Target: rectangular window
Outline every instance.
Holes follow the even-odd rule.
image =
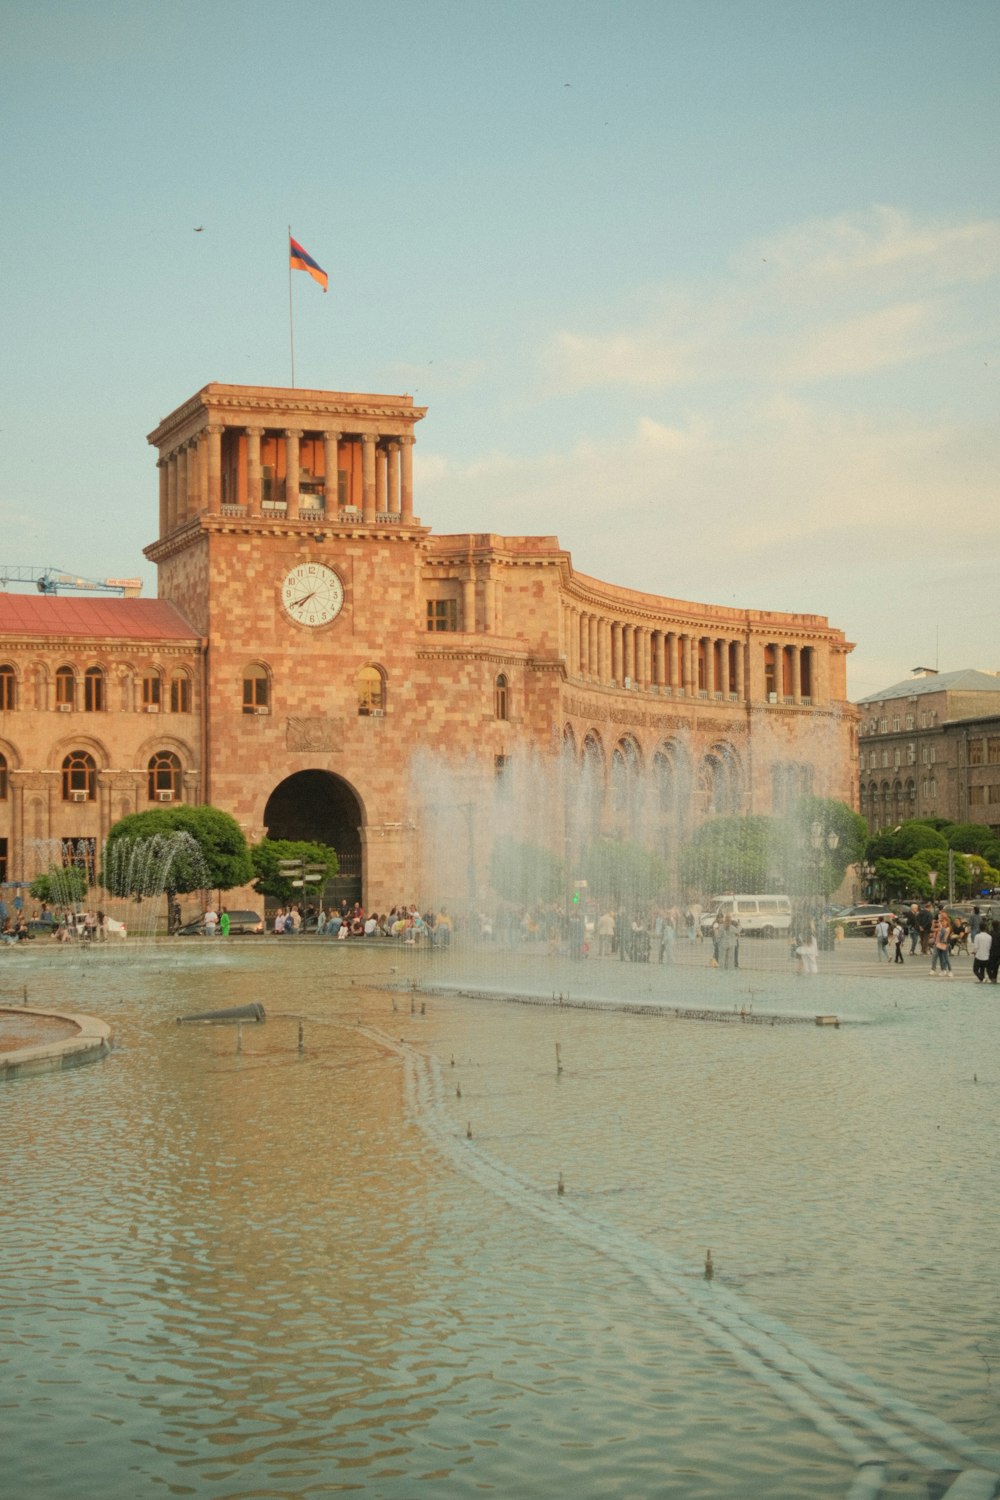
[[[161,679],[157,673],[144,676],[142,683],[142,701],[144,709],[151,710],[159,709],[161,701]]]
[[[85,870],[89,884],[96,884],[97,863],[96,838],[63,838],[61,842],[62,852],[62,863],[64,867],[76,866]]]
[[[912,765],[916,763],[916,747],[914,743],[910,742],[907,747],[907,764]]]
[[[170,711],[177,713],[189,713],[191,709],[191,683],[186,674],[177,674],[170,681]]]
[[[991,785],[988,789],[988,793],[987,800],[991,805],[1000,804],[1000,785]]]
[[[456,599],[435,599],[427,601],[427,630],[432,632],[443,631],[457,632],[458,628],[458,604]]]
[[[971,766],[979,766],[984,764],[984,747],[982,739],[970,739],[968,743],[968,764]]]
[[[907,730],[912,730],[914,727],[914,716],[912,713],[906,715],[905,726]]]
[[[1000,737],[996,738],[992,737],[987,740],[987,760],[990,765],[1000,764]]]
[[[985,787],[981,785],[978,785],[969,787],[969,806],[982,806],[985,801]]]
[[[898,715],[893,717],[892,722],[892,728],[893,732],[898,732],[900,728],[900,718]]]

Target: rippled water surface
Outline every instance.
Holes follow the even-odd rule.
[[[459,954],[427,956],[290,939],[162,945],[124,954],[31,953],[16,969],[33,1002],[90,1011],[113,1024],[117,1048],[103,1063],[19,1082],[0,1089],[6,1191],[0,1312],[0,1425],[5,1493],[37,1497],[172,1495],[227,1497],[385,1496],[778,1497],[848,1496],[857,1473],[877,1474],[884,1495],[940,1494],[939,1472],[1000,1465],[1000,1361],[997,989],[913,978],[742,978],[587,966],[594,995],[724,1008],[729,1023],[500,1002],[460,993],[471,967]],[[550,996],[570,989],[565,968],[510,957],[477,975]],[[263,1026],[178,1026],[178,1014],[258,1000],[268,1009]],[[719,986],[728,982],[738,1009],[851,1017],[841,1028],[739,1022]],[[410,996],[412,978],[436,988]]]

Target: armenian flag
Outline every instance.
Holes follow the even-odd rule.
[[[294,238],[289,235],[291,269],[305,271],[320,285],[325,293],[328,286],[328,275]]]

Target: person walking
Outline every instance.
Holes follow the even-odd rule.
[[[988,970],[988,966],[993,940],[993,935],[986,926],[981,926],[973,939],[972,947],[973,959],[973,972],[976,979],[980,984],[984,983]]]
[[[892,932],[895,955],[894,963],[899,964],[903,964],[902,946],[905,936],[905,928],[901,918],[897,918]]]
[[[1000,967],[1000,921],[994,920],[992,924],[991,944],[989,958],[987,964],[987,977],[992,984],[996,984]]]
[[[951,968],[949,949],[950,935],[950,922],[946,913],[941,911],[931,935],[932,954],[931,961],[931,973],[935,974],[937,966],[942,974],[947,974],[949,978],[955,977]]]
[[[888,962],[887,948],[890,931],[888,919],[883,915],[878,918],[875,928],[875,934],[877,954],[877,959],[880,963],[884,959]]]

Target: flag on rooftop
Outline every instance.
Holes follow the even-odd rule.
[[[328,289],[328,275],[294,238],[289,235],[290,251],[290,263],[291,269],[305,271],[316,281],[320,284],[325,293]]]

